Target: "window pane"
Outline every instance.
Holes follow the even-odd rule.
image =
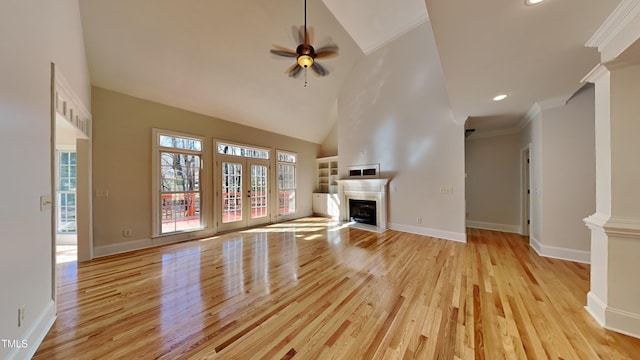
[[[75,197],[76,179],[76,153],[71,151],[60,151],[58,159],[58,177],[57,181],[58,187],[57,192],[57,209],[56,213],[57,217],[56,224],[57,233],[76,233],[76,201]]]
[[[281,215],[293,213],[295,212],[295,189],[296,185],[295,174],[295,165],[285,164],[278,164],[278,177],[279,199],[279,214]]]
[[[264,159],[269,159],[269,150],[255,148],[237,145],[228,144],[224,143],[217,143],[217,152],[220,154],[231,155],[251,158]]]
[[[195,155],[165,152],[161,152],[161,162],[160,166],[161,178],[161,192],[175,192],[198,191],[200,182],[200,155]]]
[[[197,151],[202,151],[202,143],[200,140],[181,137],[164,135],[160,135],[159,145],[163,147],[167,147],[181,149]]]
[[[169,233],[178,231],[193,230],[201,227],[201,220],[200,193],[175,193],[173,194],[161,194],[161,210],[162,224],[161,233]]]
[[[278,161],[283,162],[295,163],[296,161],[296,155],[294,154],[282,152],[278,152]]]

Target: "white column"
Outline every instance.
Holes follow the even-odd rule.
[[[588,295],[587,310],[606,328],[640,338],[640,253],[640,64],[600,66],[589,78],[596,86],[596,213],[584,220],[591,231],[591,288]]]

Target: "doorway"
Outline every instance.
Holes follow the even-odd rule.
[[[76,192],[77,176],[77,162],[75,142],[75,138],[70,141],[65,141],[64,128],[60,128],[56,133],[55,173],[55,201],[56,205],[55,209],[56,247],[56,263],[60,264],[70,262],[77,261],[77,196]]]
[[[530,198],[531,194],[530,179],[530,145],[521,150],[521,179],[522,187],[521,192],[522,196],[521,205],[522,203],[521,214],[522,214],[521,219],[521,235],[525,236],[529,236],[530,232]]]
[[[218,154],[216,174],[217,194],[216,214],[219,231],[228,231],[270,223],[271,219],[270,205],[271,201],[271,180],[269,160],[249,158]]]
[[[90,135],[91,115],[64,77],[52,62],[51,67],[52,88],[51,97],[52,116],[51,121],[52,136],[51,151],[51,161],[52,225],[52,245],[54,273],[56,263],[83,261],[89,260],[93,257],[92,246],[91,195],[91,144]]]

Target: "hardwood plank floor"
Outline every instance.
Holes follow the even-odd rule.
[[[380,234],[338,226],[323,217],[306,219],[189,242],[133,252],[83,263],[59,264],[58,318],[33,359],[464,359],[640,359],[640,340],[602,329],[584,309],[589,283],[589,265],[538,257],[524,238],[518,235],[470,229],[467,244],[392,231]]]

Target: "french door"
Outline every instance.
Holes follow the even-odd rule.
[[[216,194],[216,214],[219,231],[226,231],[264,224],[271,222],[270,199],[270,168],[268,160],[254,159],[248,159],[236,156],[218,155],[216,175],[216,183],[218,187]]]

